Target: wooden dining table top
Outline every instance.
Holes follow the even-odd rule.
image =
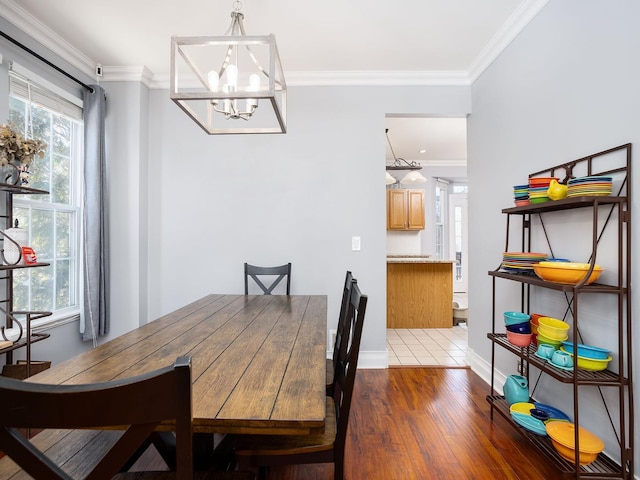
[[[33,382],[57,384],[83,384],[126,378],[171,365],[178,356],[192,356],[193,432],[236,433],[304,434],[323,431],[325,418],[327,296],[321,295],[233,295],[211,294],[53,367],[28,379]]]

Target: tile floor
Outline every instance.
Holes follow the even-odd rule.
[[[467,327],[465,322],[451,328],[411,329],[387,329],[387,346],[389,354],[389,366],[436,366],[465,367],[469,365],[466,360],[467,342]]]

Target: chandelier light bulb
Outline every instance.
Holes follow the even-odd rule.
[[[260,90],[260,86],[261,80],[259,75],[254,73],[250,75],[249,80],[249,86],[247,87],[247,91],[256,92]],[[258,100],[254,98],[248,98],[246,101],[246,110],[252,114],[258,106]]]
[[[217,72],[215,71],[210,71],[208,74],[208,79],[209,87],[212,92],[216,92],[218,91],[219,83],[219,76]]]
[[[226,70],[227,78],[227,82],[230,88],[230,91],[234,91],[237,87],[238,74],[238,70],[236,65],[231,64],[227,66]]]
[[[249,91],[259,91],[261,86],[261,80],[259,75],[254,73],[250,75],[249,80],[250,85],[249,86]]]

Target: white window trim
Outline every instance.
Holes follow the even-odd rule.
[[[75,238],[76,262],[77,306],[61,309],[46,317],[31,322],[32,331],[42,331],[80,320],[82,315],[83,297],[83,265],[81,245],[82,231],[82,207],[76,209],[78,218]],[[26,81],[36,83],[55,94],[81,108],[83,104],[82,100],[57,86],[49,81],[14,62],[10,62],[10,70],[22,77]],[[72,179],[75,179],[75,184],[72,190],[74,204],[79,203],[83,197],[82,182],[82,164],[76,165],[72,164]],[[75,140],[78,151],[82,151],[83,136],[79,134]],[[14,199],[14,208],[20,205],[20,200]],[[24,318],[18,318],[24,329]],[[22,200],[24,206],[33,203]]]

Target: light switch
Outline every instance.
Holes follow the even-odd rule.
[[[355,236],[353,237],[352,238],[352,251],[360,251],[361,249],[361,239],[359,236]]]

